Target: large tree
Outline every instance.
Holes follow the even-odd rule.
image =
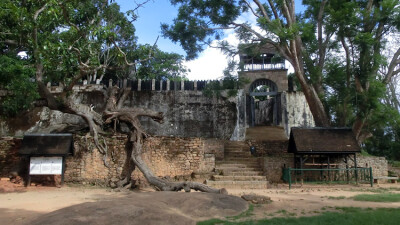
[[[385,85],[389,83],[393,75],[399,72],[398,67],[399,62],[400,48],[396,46],[395,54],[388,61],[388,70],[382,79],[377,72],[380,64],[384,63],[380,53],[385,46],[384,42],[386,35],[391,32],[398,32],[400,19],[399,12],[400,3],[396,0],[369,0],[359,1],[337,0],[308,0],[302,1],[306,8],[304,12],[296,14],[294,0],[270,0],[266,1],[252,0],[171,0],[171,3],[179,6],[179,13],[172,25],[162,24],[163,33],[172,40],[181,44],[188,54],[188,58],[193,58],[215,39],[220,39],[225,29],[233,29],[242,43],[250,43],[254,46],[268,44],[273,45],[281,57],[285,58],[293,67],[298,81],[309,105],[317,126],[330,126],[332,118],[329,114],[327,96],[332,94],[330,87],[326,84],[329,75],[327,61],[331,63],[336,55],[343,55],[345,66],[345,78],[347,89],[354,88],[357,92],[356,96],[359,105],[356,117],[352,122],[353,129],[358,139],[363,140],[367,135],[362,133],[363,128],[379,98],[379,83]],[[227,42],[220,42],[219,47],[232,53],[232,48],[227,48]],[[353,104],[349,99],[349,91],[343,103],[346,109],[348,104]]]
[[[135,165],[141,170],[148,182],[159,190],[174,191],[193,189],[203,191],[221,193],[225,190],[214,189],[200,183],[188,182],[173,182],[156,177],[142,160],[142,145],[148,135],[142,127],[139,120],[140,117],[148,117],[158,122],[163,122],[163,114],[145,108],[127,107],[123,105],[131,90],[109,87],[104,92],[107,99],[105,110],[101,111],[95,109],[78,101],[72,88],[83,78],[103,77],[110,68],[116,70],[128,67],[134,67],[153,58],[152,51],[156,48],[148,48],[147,58],[141,59],[132,59],[133,52],[129,49],[136,47],[135,30],[131,20],[136,18],[133,10],[128,13],[132,17],[128,19],[125,14],[121,13],[119,7],[116,3],[109,4],[108,0],[72,0],[68,1],[46,0],[5,0],[0,3],[1,12],[8,12],[1,15],[5,22],[0,24],[2,30],[0,38],[1,57],[13,55],[21,51],[26,52],[28,58],[22,59],[25,65],[33,71],[33,79],[38,88],[38,92],[45,105],[51,109],[81,116],[87,123],[97,148],[104,156],[104,162],[107,166],[107,144],[102,137],[105,133],[106,125],[118,120],[127,123],[130,128],[126,145],[127,158],[124,172],[118,186],[126,186],[131,184],[131,174]],[[63,84],[64,88],[61,94],[56,97],[48,90],[45,84],[48,81],[57,81]],[[17,72],[14,76],[20,76]]]

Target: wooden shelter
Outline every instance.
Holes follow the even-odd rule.
[[[301,169],[305,167],[312,168],[326,168],[328,169],[337,167],[337,162],[343,159],[346,164],[346,168],[348,168],[349,159],[354,162],[354,168],[357,168],[357,162],[356,153],[360,153],[361,150],[350,128],[323,128],[318,127],[314,128],[292,128],[291,130],[288,148],[288,153],[294,153],[294,166]],[[335,161],[331,160],[335,158]]]

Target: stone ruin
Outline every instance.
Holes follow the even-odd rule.
[[[166,179],[203,181],[215,187],[246,188],[266,188],[273,183],[282,183],[282,167],[293,167],[293,155],[287,153],[289,133],[292,127],[314,127],[314,121],[303,93],[296,90],[295,85],[288,81],[287,72],[284,61],[273,61],[274,52],[266,47],[259,57],[253,57],[242,54],[241,59],[246,68],[239,75],[249,82],[236,90],[236,96],[229,97],[226,92],[222,92],[222,97],[206,97],[202,90],[212,82],[223,85],[223,81],[205,81],[133,80],[110,81],[106,84],[97,81],[91,82],[84,81],[73,89],[79,102],[93,106],[95,111],[105,108],[103,87],[113,85],[130,88],[132,93],[124,105],[147,108],[165,113],[165,122],[161,125],[145,118],[141,121],[144,128],[153,136],[146,141],[144,149],[144,159],[155,174]],[[26,133],[43,133],[76,132],[87,126],[80,117],[41,107],[25,113],[18,118],[0,122],[0,177],[8,177],[13,171],[22,169],[14,166],[21,160],[15,152],[21,140],[17,138],[4,138],[11,136],[21,137]],[[106,137],[109,144],[110,168],[105,167],[100,153],[92,146],[87,145],[87,136],[76,134],[74,138],[74,155],[66,159],[65,181],[110,186],[113,180],[117,180],[123,169],[125,135]],[[387,161],[382,158],[360,156],[359,160],[373,167],[375,176],[387,176]],[[138,170],[131,174],[138,185],[146,185],[145,180]],[[62,91],[63,85],[52,86],[49,82],[48,89],[56,95]],[[123,130],[129,128],[122,123],[118,125]],[[255,147],[256,154],[250,153],[250,147]],[[8,93],[0,92],[3,96]]]

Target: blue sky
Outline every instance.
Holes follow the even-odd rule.
[[[176,8],[170,4],[169,0],[151,0],[146,4],[138,10],[139,18],[134,24],[136,30],[136,34],[139,40],[139,43],[143,44],[147,43],[152,45],[156,40],[159,35],[159,39],[157,43],[160,49],[167,52],[173,52],[178,53],[184,55],[185,53],[179,44],[175,44],[168,39],[163,38],[161,35],[161,30],[160,26],[162,22],[163,23],[171,24],[173,20],[177,14],[177,8]],[[116,2],[120,5],[123,12],[132,9],[136,7],[135,0],[117,0]],[[137,0],[137,2],[141,2],[141,0]]]
[[[139,43],[144,44],[146,43],[153,44],[159,35],[159,38],[157,44],[160,49],[167,52],[174,52],[185,56],[185,53],[178,43],[176,44],[169,40],[162,37],[160,25],[163,23],[171,24],[177,13],[177,8],[171,5],[170,0],[151,0],[138,10],[139,17],[138,20],[134,22]],[[185,65],[192,71],[188,74],[188,78],[192,80],[215,79],[222,77],[222,72],[227,64],[227,58],[218,50],[209,48],[200,54],[199,58],[185,63]],[[125,12],[136,7],[135,0],[115,0],[121,7],[121,11]],[[301,0],[296,0],[296,11],[302,11],[303,9],[301,4]],[[235,35],[227,33],[226,37],[233,40]],[[136,0],[136,2],[142,2],[145,0]]]

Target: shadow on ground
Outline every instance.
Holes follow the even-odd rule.
[[[112,198],[70,206],[41,216],[34,220],[29,222],[30,225],[36,225],[49,224],[56,225],[105,224],[134,224],[142,225],[149,224],[194,224],[200,220],[205,220],[211,218],[221,218],[236,215],[246,210],[248,206],[246,202],[238,197],[228,195],[203,193],[165,192],[149,192],[147,193],[130,193],[121,198]]]

